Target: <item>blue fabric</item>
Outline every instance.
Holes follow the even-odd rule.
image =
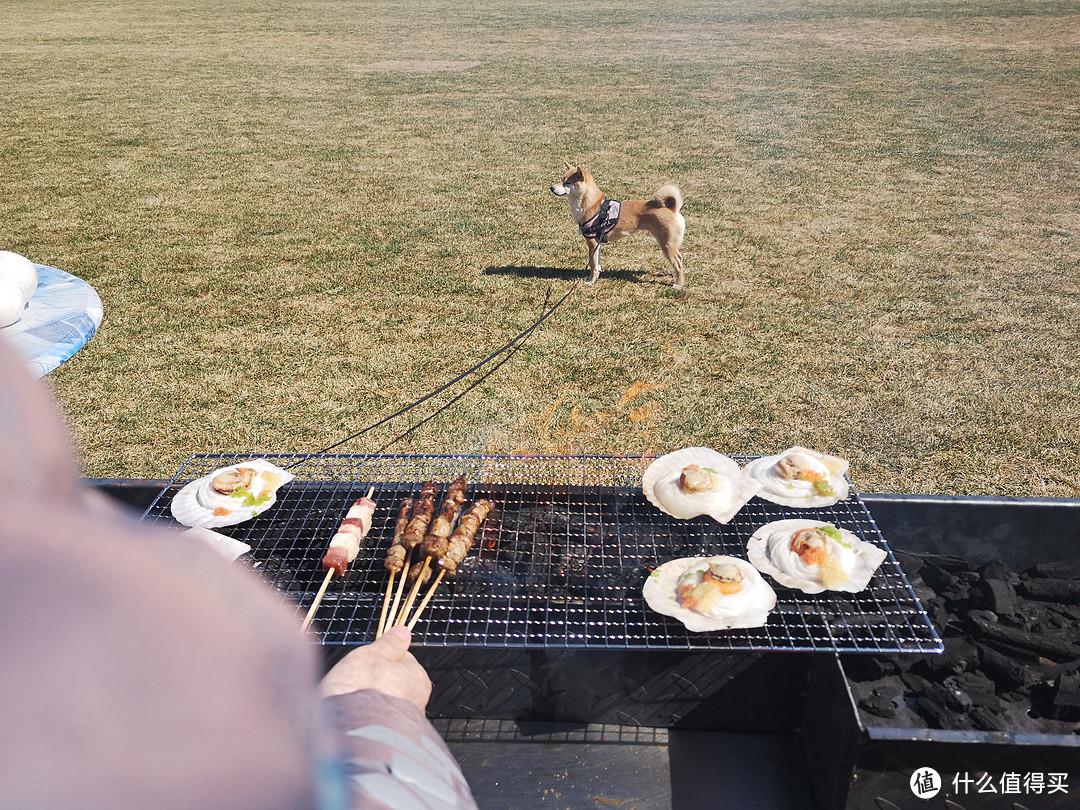
[[[89,284],[70,274],[52,267],[37,265],[38,287],[23,311],[21,319],[6,327],[0,328],[0,338],[5,339],[24,360],[35,377],[41,378],[70,358],[89,341],[100,325],[103,314],[103,306],[97,293]]]

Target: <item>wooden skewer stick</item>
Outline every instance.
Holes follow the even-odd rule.
[[[419,618],[421,613],[428,604],[433,596],[436,589],[442,580],[446,572],[445,568],[440,570],[432,585],[421,601],[412,619],[407,624],[409,631],[413,630]]]
[[[334,567],[327,570],[326,575],[304,620],[301,628],[301,632],[305,632],[309,626],[317,610],[331,580],[335,571]]]
[[[395,626],[404,625],[407,617],[411,610],[418,592],[423,583],[424,576],[430,566],[431,558],[425,557],[422,567],[399,614],[394,623]]]
[[[383,629],[384,631],[395,624],[398,613],[402,595],[404,591],[407,579],[407,573],[410,567],[410,561],[412,557],[411,549],[404,562],[398,586],[388,617]]]
[[[332,578],[336,570],[331,566],[327,571],[324,579],[302,624],[301,632],[305,632],[311,623]],[[375,488],[370,486],[366,497],[370,500]]]
[[[390,604],[396,572],[391,570],[389,577],[380,617],[375,637],[376,639],[380,638],[386,628],[387,617],[388,609]]]

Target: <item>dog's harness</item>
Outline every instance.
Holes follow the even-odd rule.
[[[619,201],[605,199],[601,203],[598,213],[592,218],[579,226],[579,230],[583,237],[590,239],[598,239],[602,242],[606,240],[606,236],[618,223],[620,217],[621,205]]]

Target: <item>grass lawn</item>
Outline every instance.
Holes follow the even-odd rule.
[[[773,453],[797,443],[849,458],[856,487],[871,492],[1080,497],[1080,0],[793,0],[582,4],[556,0],[429,2],[131,0],[33,3],[0,0],[0,246],[78,275],[97,288],[106,309],[102,328],[86,347],[49,377],[91,477],[170,477],[192,452],[305,452],[327,446],[436,388],[511,338],[584,275],[585,252],[564,202],[547,191],[567,160],[588,166],[614,199],[645,196],[671,181],[684,191],[686,289],[676,292],[658,248],[644,236],[607,246],[600,283],[579,287],[513,358],[461,400],[389,449],[402,452],[657,453],[700,443],[731,454]],[[451,392],[339,449],[368,453],[432,412]]]

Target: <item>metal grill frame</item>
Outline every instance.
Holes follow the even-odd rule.
[[[642,582],[651,568],[676,557],[728,554],[745,559],[747,539],[764,522],[799,517],[828,521],[886,550],[887,558],[862,593],[806,595],[775,584],[779,603],[763,628],[691,634],[678,620],[652,612],[637,592],[621,587],[599,595],[577,595],[563,587],[552,597],[552,581],[492,588],[442,584],[415,628],[414,639],[425,646],[596,649],[824,652],[857,653],[941,653],[944,645],[854,485],[847,499],[830,508],[798,510],[754,498],[726,525],[705,516],[686,521],[674,519],[651,506],[641,493],[641,476],[654,456],[569,456],[297,454],[193,454],[145,511],[145,521],[175,524],[168,509],[172,498],[184,484],[218,468],[262,457],[293,472],[295,480],[279,490],[277,504],[254,520],[218,530],[253,546],[246,558],[303,614],[325,575],[319,561],[351,503],[372,488],[377,505],[370,533],[345,578],[334,578],[312,625],[325,645],[358,645],[373,640],[388,576],[382,564],[402,497],[416,496],[424,480],[446,484],[463,473],[469,480],[469,498],[488,497],[497,507],[470,554],[476,566],[499,565],[502,518],[516,510],[547,507],[568,517],[566,543],[587,548],[584,576],[594,593],[606,571],[639,564]],[[571,519],[584,536],[570,536]],[[742,464],[753,457],[733,457]]]

